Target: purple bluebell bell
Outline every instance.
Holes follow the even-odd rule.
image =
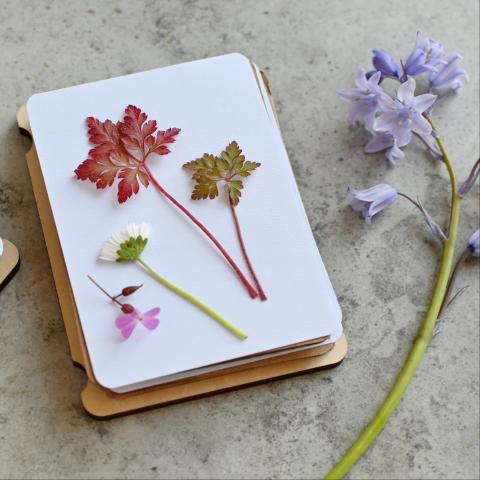
[[[379,49],[372,50],[373,57],[372,58],[372,63],[376,70],[380,71],[383,76],[397,77],[398,79],[400,76],[400,67],[390,55],[384,51]]]
[[[353,209],[360,212],[367,223],[371,223],[372,217],[382,211],[394,202],[399,194],[393,186],[386,184],[380,184],[365,190],[356,190],[351,187],[348,187],[347,194],[348,201]]]
[[[407,75],[419,75],[426,72],[436,72],[441,65],[446,63],[442,45],[434,40],[427,37],[421,38],[420,32],[417,32],[416,42],[414,49],[410,54],[404,64],[404,68],[405,80]]]
[[[420,32],[417,32],[416,38],[415,49],[419,49],[425,52],[425,63],[435,67],[439,64],[445,63],[445,56],[442,44],[428,37],[423,37],[422,39]]]
[[[474,257],[480,257],[480,229],[477,229],[472,235],[469,240],[467,248],[471,253]]]
[[[423,50],[419,49],[415,49],[410,54],[405,62],[404,67],[404,75],[409,76],[419,75],[426,72],[437,71],[436,67],[427,63],[426,58],[426,54]]]
[[[445,90],[453,90],[457,91],[463,84],[463,82],[468,82],[469,78],[465,70],[461,68],[462,57],[458,53],[454,53],[448,57],[445,62],[438,67],[437,71],[433,72],[429,75],[429,82],[430,90],[442,91]]]
[[[373,127],[375,131],[379,132],[390,133],[397,142],[398,147],[403,147],[410,143],[412,136],[412,132],[425,136],[429,135],[432,131],[432,127],[422,115],[436,100],[436,96],[431,94],[425,94],[415,97],[414,95],[416,84],[415,80],[410,76],[408,80],[401,84],[397,91],[397,99],[392,99],[388,94],[382,94],[379,99],[380,114],[376,117]]]
[[[366,153],[374,153],[382,151],[385,151],[385,155],[389,162],[393,165],[397,165],[399,161],[403,160],[405,156],[404,152],[398,147],[398,143],[396,139],[389,133],[381,133],[373,136],[371,140],[367,144],[364,149]]]
[[[474,165],[467,179],[460,187],[458,191],[458,195],[462,196],[462,197],[466,195],[471,189],[479,177],[480,175],[480,159],[478,159],[476,163]]]
[[[351,104],[350,119],[351,123],[362,122],[367,130],[372,131],[373,125],[378,108],[378,100],[380,96],[384,91],[379,85],[381,73],[377,72],[368,79],[364,70],[360,70],[355,79],[356,88],[344,89],[339,92],[340,97]]]

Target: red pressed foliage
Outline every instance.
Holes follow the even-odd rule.
[[[171,195],[165,189],[156,179],[149,168],[147,161],[151,155],[166,155],[171,152],[167,145],[175,142],[175,138],[180,132],[180,128],[170,128],[166,130],[157,130],[157,122],[153,120],[148,120],[148,116],[136,106],[128,105],[125,110],[123,121],[115,123],[110,120],[101,121],[92,117],[87,118],[87,122],[89,141],[94,146],[89,152],[88,158],[78,166],[75,172],[78,179],[91,181],[99,189],[110,187],[118,180],[118,191],[117,195],[119,203],[123,203],[140,191],[140,184],[147,188],[151,182],[158,191],[187,216],[213,243],[223,255],[247,290],[251,297],[255,298],[258,294],[248,281],[237,265],[212,233],[179,202]]]
[[[181,129],[171,128],[165,131],[157,131],[157,125],[155,120],[147,120],[147,115],[138,108],[131,105],[126,108],[123,122],[113,123],[110,119],[103,122],[92,117],[87,118],[88,133],[90,142],[95,146],[89,151],[89,158],[82,163],[75,171],[78,179],[92,181],[100,189],[112,186],[115,180],[119,178],[118,189],[118,202],[123,203],[139,191],[141,182],[147,188],[149,184],[149,176],[145,168],[145,161],[150,154],[167,155],[171,150],[164,144],[173,143]]]

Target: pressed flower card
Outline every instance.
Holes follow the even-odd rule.
[[[257,68],[241,54],[232,54],[34,95],[26,104],[42,173],[59,238],[78,315],[95,378],[100,385],[120,393],[270,356],[287,349],[295,351],[329,336],[328,342],[335,342],[342,334],[340,309],[313,236],[307,218],[267,92]]]

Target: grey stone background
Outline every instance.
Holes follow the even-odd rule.
[[[350,183],[362,188],[385,180],[421,198],[440,223],[448,218],[448,182],[443,166],[432,161],[417,144],[408,149],[408,159],[397,168],[389,168],[382,157],[362,154],[365,134],[347,126],[347,107],[336,96],[338,88],[351,85],[358,67],[369,65],[370,49],[380,47],[405,58],[413,44],[417,28],[443,42],[447,50],[461,52],[471,80],[458,97],[444,104],[435,116],[462,179],[479,155],[479,8],[477,0],[371,1],[151,1],[0,1],[0,234],[18,244],[24,262],[18,275],[0,295],[0,477],[15,478],[321,478],[356,437],[384,397],[400,369],[427,305],[439,251],[414,209],[402,201],[368,227],[346,206],[344,191]],[[234,51],[241,51],[268,71],[286,142],[311,224],[343,309],[350,350],[347,359],[339,368],[107,422],[92,421],[82,410],[79,395],[85,380],[82,372],[72,367],[46,251],[24,158],[30,142],[18,134],[14,119],[17,109],[33,93]],[[470,286],[446,313],[444,332],[435,338],[408,392],[384,432],[352,472],[349,478],[479,478],[479,278],[478,263],[470,262],[460,276],[459,286]],[[479,188],[463,202],[459,252],[479,222]]]

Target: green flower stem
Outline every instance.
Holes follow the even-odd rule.
[[[181,289],[169,282],[139,257],[136,262],[155,279],[161,283],[166,287],[178,295],[191,303],[200,309],[227,329],[242,340],[249,336],[237,328],[199,300],[197,298]]]
[[[436,141],[443,155],[443,159],[449,174],[452,192],[451,208],[448,235],[447,239],[443,244],[443,248],[437,278],[429,307],[426,313],[417,338],[414,343],[406,361],[391,390],[374,417],[362,433],[342,458],[330,471],[325,478],[330,479],[340,479],[345,476],[368,448],[383,428],[400,401],[421,361],[428,345],[431,340],[434,330],[446,293],[453,262],[454,251],[456,243],[459,218],[461,197],[457,193],[458,189],[456,175],[441,138],[437,136]],[[425,116],[436,133],[436,128],[429,116]]]

